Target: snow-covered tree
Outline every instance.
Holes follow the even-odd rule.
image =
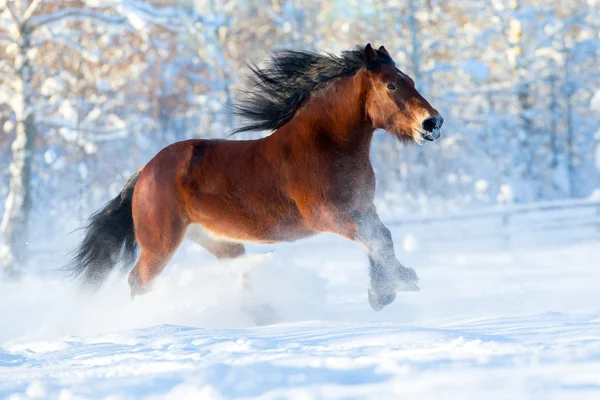
[[[32,162],[40,125],[45,125],[61,129],[63,134],[69,131],[76,133],[87,132],[96,135],[119,134],[124,125],[117,116],[99,119],[98,114],[110,107],[110,102],[105,101],[98,105],[102,111],[87,104],[83,106],[63,98],[69,86],[76,86],[83,76],[73,69],[73,60],[81,66],[89,62],[98,64],[108,59],[106,52],[116,51],[111,46],[118,37],[146,39],[151,25],[177,26],[178,10],[169,8],[156,9],[141,1],[83,0],[66,1],[18,0],[7,0],[0,3],[0,42],[2,42],[0,100],[9,107],[13,115],[15,136],[11,147],[12,155],[9,189],[0,226],[2,237],[0,244],[0,269],[11,275],[26,261],[29,215],[32,205]],[[68,59],[61,51],[77,55]]]

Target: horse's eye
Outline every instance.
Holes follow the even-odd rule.
[[[396,88],[394,84],[390,83],[387,85],[387,89],[391,91],[394,91]]]

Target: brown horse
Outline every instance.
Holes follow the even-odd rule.
[[[269,130],[274,132],[263,139],[240,141],[192,139],[169,145],[130,178],[120,195],[91,217],[82,243],[76,252],[70,268],[88,283],[100,284],[115,265],[122,261],[129,265],[135,259],[137,245],[142,252],[128,279],[133,295],[144,293],[154,278],[161,273],[186,235],[220,259],[237,257],[244,254],[243,242],[266,243],[297,240],[322,232],[331,232],[361,244],[367,251],[370,263],[369,302],[373,309],[379,310],[393,301],[399,290],[418,290],[416,272],[397,261],[390,232],[379,219],[374,204],[375,178],[369,154],[372,137],[375,129],[383,129],[401,139],[421,143],[439,138],[443,117],[416,91],[413,80],[398,69],[383,45],[377,51],[369,45],[336,56],[294,51],[277,52],[265,68],[253,67],[253,85],[247,99],[236,107],[236,112],[251,122],[237,131]]]

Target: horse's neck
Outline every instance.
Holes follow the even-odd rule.
[[[283,134],[301,135],[306,142],[317,143],[325,143],[333,149],[337,148],[347,154],[351,152],[364,153],[368,154],[374,130],[371,123],[365,115],[365,108],[367,89],[366,72],[360,71],[357,76],[339,78],[321,92],[314,94],[291,121],[287,124]]]

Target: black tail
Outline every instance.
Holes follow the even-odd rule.
[[[132,198],[134,188],[139,178],[141,170],[137,172],[129,178],[119,196],[107,203],[105,207],[91,216],[85,229],[85,236],[79,248],[73,253],[73,257],[67,268],[75,277],[81,279],[82,284],[97,288],[104,282],[116,265],[122,262],[124,267],[130,266],[135,260],[137,253],[137,246],[134,229],[132,213]]]

